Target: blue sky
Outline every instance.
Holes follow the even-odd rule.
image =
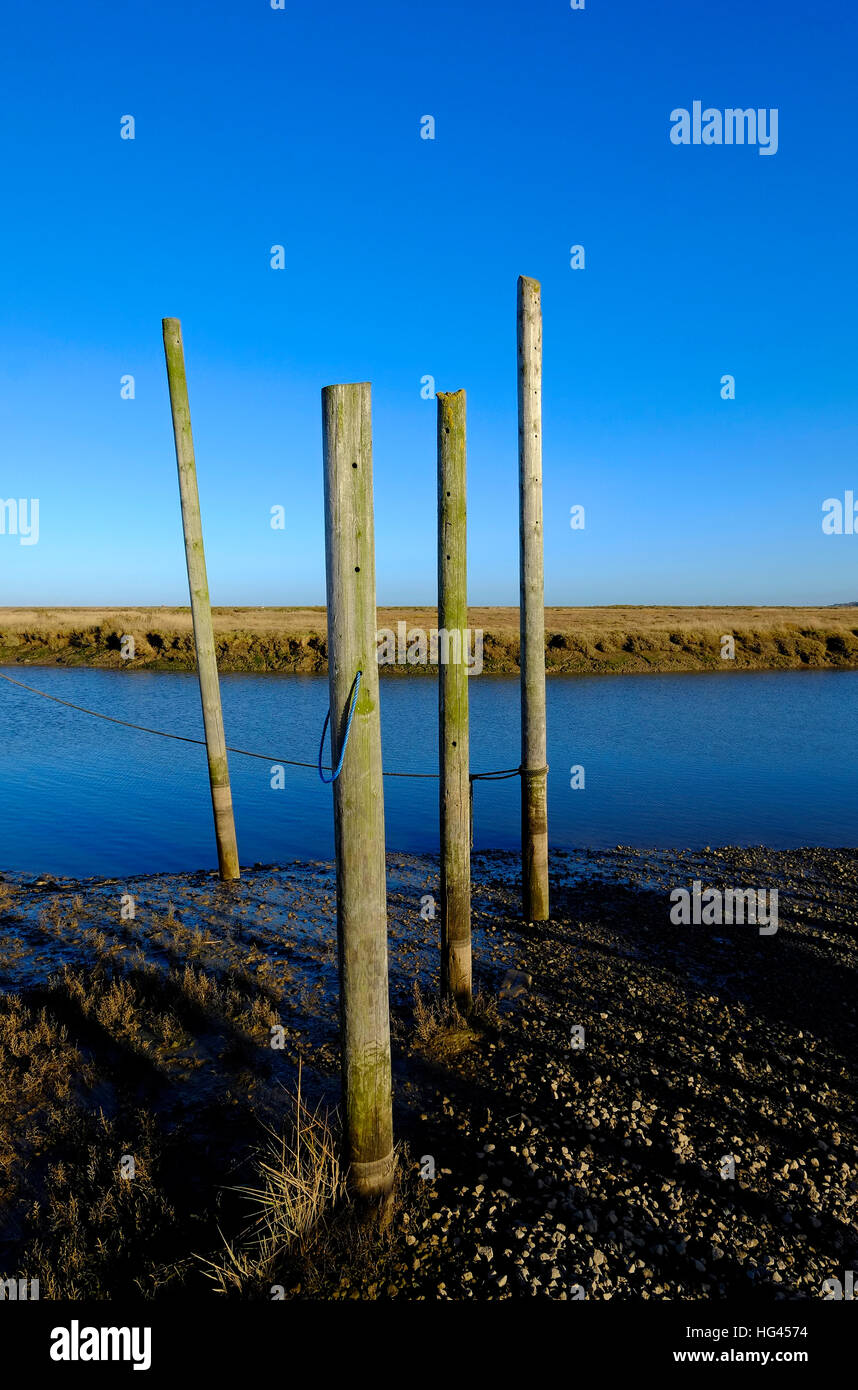
[[[0,535],[0,604],[183,603],[188,601],[161,331],[162,316],[182,318],[213,601],[222,604],[324,602],[320,387],[333,381],[373,381],[378,602],[431,603],[435,594],[435,403],[421,398],[421,378],[468,391],[471,602],[517,603],[516,275],[543,282],[546,595],[547,603],[824,603],[858,598],[858,536],[823,536],[821,502],[858,486],[855,98],[856,7],[845,0],[589,1],[581,12],[558,0],[415,4],[244,0],[48,3],[7,9],[0,66],[0,110],[5,214],[0,225],[0,497],[40,498],[39,544]],[[706,106],[779,109],[779,151],[765,158],[752,146],[673,146],[669,113],[698,99]],[[271,530],[270,507],[286,505],[287,529]],[[586,530],[569,529],[571,505],[586,507]],[[585,246],[586,270],[569,268],[571,245]],[[119,399],[122,375],[135,375],[135,400]],[[435,117],[436,140],[420,139],[420,117]],[[120,118],[135,116],[135,140],[120,140]],[[270,269],[272,245],[285,246],[286,269]],[[721,400],[721,377],[735,376],[736,400]]]

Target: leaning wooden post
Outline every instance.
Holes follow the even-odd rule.
[[[240,875],[210,603],[205,561],[181,328],[180,320],[165,318],[162,323],[178,470],[186,556],[198,672],[201,696],[220,875],[222,880],[237,880]]]
[[[441,996],[455,1003],[462,1012],[469,1012],[472,1001],[472,978],[470,900],[470,808],[468,674],[466,662],[467,594],[466,524],[466,392],[437,393],[438,482],[438,622],[441,645],[439,655],[439,743],[441,859],[440,887],[441,905]]]
[[[322,391],[328,656],[332,768],[338,767],[357,672],[361,679],[342,767],[333,787],[337,888],[343,1100],[346,1147],[352,1187],[359,1196],[382,1203],[392,1189],[394,1167],[388,989],[385,845],[377,654],[370,383],[328,386]]]
[[[522,754],[521,758],[523,914],[526,921],[543,921],[549,917],[547,806],[547,770],[544,631],[542,468],[542,326],[540,284],[536,280],[519,276],[517,313],[518,359],[520,547],[520,646]]]

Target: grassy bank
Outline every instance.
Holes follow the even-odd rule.
[[[858,608],[621,607],[546,608],[546,663],[549,673],[590,674],[625,672],[722,671],[726,669],[837,669],[858,667]],[[88,666],[188,671],[195,667],[190,609],[180,608],[0,608],[0,664]],[[324,608],[216,608],[213,616],[221,671],[325,673],[327,648]],[[490,674],[519,672],[518,612],[517,608],[471,608],[470,628],[484,632],[483,669]],[[396,631],[398,622],[429,632],[438,624],[434,608],[379,608],[378,627]],[[425,674],[432,666],[394,665],[380,667],[385,674]],[[735,659],[721,657],[723,637],[735,638]],[[122,637],[134,637],[134,660],[122,657]]]

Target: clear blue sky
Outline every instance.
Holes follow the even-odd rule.
[[[46,3],[7,7],[0,67],[4,210],[0,231],[0,497],[40,498],[40,543],[0,535],[0,604],[181,603],[188,601],[160,323],[165,314],[183,321],[212,596],[220,604],[324,602],[320,387],[334,381],[373,381],[378,602],[428,603],[435,595],[435,402],[420,399],[420,378],[431,373],[439,390],[468,389],[471,602],[517,603],[516,275],[543,281],[546,591],[547,603],[824,603],[858,598],[858,536],[823,536],[821,502],[858,485],[858,301],[855,264],[858,10],[852,0],[587,0],[583,12],[560,0],[418,3],[240,0]],[[669,139],[671,110],[703,106],[779,109],[779,151],[765,158],[753,147],[676,147]],[[586,506],[586,531],[569,530],[571,505]],[[287,506],[287,530],[269,528],[272,505]],[[569,268],[569,246],[585,245],[586,270]],[[269,268],[271,245],[286,246],[286,270]],[[420,116],[435,116],[436,140],[420,140]],[[736,401],[721,400],[721,376],[736,376]],[[120,377],[135,375],[136,399],[120,400]],[[120,140],[120,118],[134,115],[136,139]]]

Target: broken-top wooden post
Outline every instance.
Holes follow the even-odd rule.
[[[520,579],[521,760],[523,914],[525,921],[543,921],[549,917],[547,803],[547,770],[545,677],[542,477],[542,324],[540,283],[534,279],[519,276],[517,312],[519,440]]]
[[[191,606],[220,876],[224,880],[239,879],[239,864],[234,821],[203,540],[181,328],[180,320],[165,318],[162,323],[177,461]]]
[[[464,1013],[470,1011],[472,1000],[472,961],[471,938],[469,724],[466,630],[468,625],[466,535],[466,395],[461,391],[437,394],[438,488],[438,582],[439,670],[439,749],[441,857],[440,882],[441,910],[441,993]]]
[[[384,813],[376,640],[376,616],[370,383],[327,386],[322,392],[328,659],[332,769],[339,765],[357,673],[361,680],[341,770],[333,785],[337,890],[343,1102],[346,1148],[353,1191],[385,1209],[392,1189],[394,1169],[388,987]]]

